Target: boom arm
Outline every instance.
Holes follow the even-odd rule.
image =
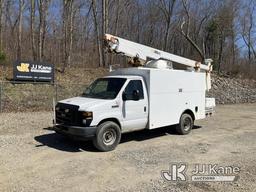
[[[212,70],[211,59],[207,59],[205,60],[206,64],[201,64],[200,62],[189,59],[179,56],[160,50],[147,46],[137,43],[118,37],[109,34],[105,34],[105,39],[104,39],[107,46],[107,49],[111,52],[120,53],[132,58],[137,58],[144,61],[151,60],[156,60],[161,59],[165,60],[170,61],[184,65],[188,67],[192,67],[196,69],[197,70],[201,69],[207,72],[210,72]]]
[[[206,90],[209,90],[211,87],[211,82],[210,73],[212,69],[211,59],[207,59],[205,60],[205,64],[201,64],[201,62],[196,61],[179,56],[160,50],[147,46],[127,40],[119,37],[114,36],[109,34],[105,34],[104,41],[108,51],[113,52],[127,56],[137,60],[142,60],[146,62],[146,61],[151,60],[158,60],[160,59],[170,61],[181,64],[188,67],[192,67],[197,71],[205,71],[206,73]]]

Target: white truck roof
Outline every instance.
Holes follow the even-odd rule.
[[[142,77],[137,75],[108,75],[104,77],[107,78],[119,78],[134,79],[142,79]]]

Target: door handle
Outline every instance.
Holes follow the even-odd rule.
[[[146,112],[146,106],[144,106],[144,112]]]

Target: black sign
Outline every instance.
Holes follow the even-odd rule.
[[[46,82],[53,82],[54,80],[54,66],[51,64],[44,63],[40,62],[28,62],[18,61],[14,63],[13,68],[13,76],[14,80],[22,80]]]

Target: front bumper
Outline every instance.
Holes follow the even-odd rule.
[[[71,126],[58,124],[53,127],[53,129],[54,131],[61,134],[73,137],[79,139],[84,139],[86,140],[92,138],[96,135],[96,127],[87,127]]]

